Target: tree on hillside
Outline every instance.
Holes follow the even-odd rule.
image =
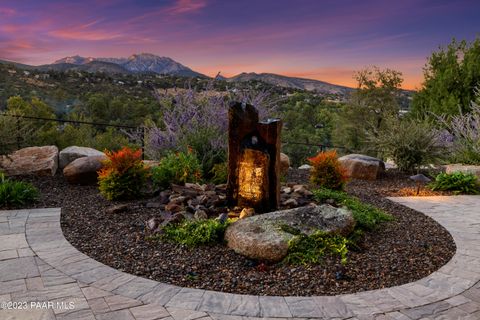
[[[390,69],[386,69],[382,70],[377,67],[371,67],[356,72],[354,77],[358,85],[357,89],[351,96],[348,102],[338,116],[333,138],[336,145],[343,146],[351,151],[362,151],[367,152],[368,147],[366,143],[368,136],[377,136],[386,125],[385,119],[393,117],[398,117],[400,106],[399,100],[400,87],[403,81],[401,72]]]
[[[31,117],[51,119],[56,119],[56,118],[53,108],[38,98],[34,97],[29,101],[24,100],[21,96],[13,96],[8,99],[6,113]],[[30,128],[34,131],[34,135],[33,135],[27,139],[23,139],[25,144],[30,145],[41,145],[54,144],[57,136],[57,123],[50,121],[45,121],[32,119],[14,118],[14,122],[16,123],[16,128],[24,128],[22,127]]]
[[[457,114],[461,111],[466,112],[470,111],[470,102],[475,99],[475,89],[480,83],[480,37],[468,44],[465,40],[458,42],[454,39],[446,48],[441,48],[430,56],[424,69],[424,82],[421,90],[413,96],[412,107],[413,113],[419,116],[425,117],[432,113],[438,115],[453,115]]]
[[[331,145],[332,119],[339,108],[337,105],[326,102],[321,98],[308,93],[296,93],[288,98],[288,100],[281,106],[278,116],[283,119],[284,125],[282,135],[282,140],[284,143],[282,147],[282,152],[286,153],[290,158],[290,160],[295,167],[306,163],[306,159],[318,153],[318,145]]]

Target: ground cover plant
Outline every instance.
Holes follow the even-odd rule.
[[[320,202],[334,201],[336,205],[344,206],[351,210],[354,218],[356,222],[355,229],[348,237],[337,235],[328,234],[319,230],[310,235],[300,234],[296,233],[295,230],[284,230],[296,236],[289,241],[288,255],[283,261],[290,264],[301,264],[305,265],[312,264],[321,263],[327,254],[335,257],[339,257],[342,264],[346,264],[349,248],[356,248],[358,240],[363,236],[365,231],[374,231],[383,222],[390,221],[394,218],[385,212],[373,206],[364,203],[357,198],[353,197],[341,191],[322,188],[314,191],[315,199]]]
[[[5,175],[0,171],[0,207],[16,207],[25,206],[30,204],[38,199],[39,193],[37,189],[32,184],[25,182],[12,180],[5,177]]]
[[[433,182],[429,184],[429,188],[430,188],[434,191],[438,190],[443,191],[452,191],[456,194],[480,194],[480,183],[476,175],[469,173],[457,172],[452,173],[442,173],[438,174]]]
[[[316,199],[320,202],[324,202],[330,199],[334,201],[338,205],[344,206],[351,210],[356,223],[356,228],[367,230],[375,230],[381,222],[392,221],[392,216],[377,208],[371,205],[364,203],[357,198],[349,195],[345,192],[322,188],[313,192]]]
[[[104,162],[104,166],[99,172],[99,190],[102,196],[109,200],[119,200],[132,199],[140,197],[142,189],[145,184],[147,178],[148,172],[141,159],[141,150],[134,151],[127,147],[125,147],[116,152],[106,151],[105,153],[107,158]]]
[[[225,230],[232,221],[221,221],[217,219],[202,219],[200,220],[186,220],[177,225],[170,224],[164,227],[161,233],[157,238],[188,246],[189,247],[196,247],[202,245],[209,245],[222,242]]]
[[[348,239],[339,235],[333,235],[327,234],[321,231],[317,231],[309,235],[301,234],[296,236],[289,241],[288,253],[283,262],[290,264],[301,264],[305,265],[312,264],[317,264],[322,262],[322,258],[326,255],[339,256],[342,264],[346,264],[347,262],[348,247],[349,241]]]

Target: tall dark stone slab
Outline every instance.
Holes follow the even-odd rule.
[[[271,119],[259,123],[258,112],[253,106],[236,102],[230,105],[229,114],[228,153],[228,173],[227,198],[230,206],[252,207],[258,212],[267,212],[277,208],[280,200],[280,139],[282,124],[280,119]]]

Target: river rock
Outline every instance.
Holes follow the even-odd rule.
[[[67,181],[72,184],[78,184],[85,185],[96,184],[98,179],[97,171],[101,169],[103,165],[102,161],[107,158],[104,156],[88,156],[79,158],[73,161],[69,164],[63,169],[63,173]]]
[[[297,168],[300,170],[311,170],[312,168],[312,166],[307,164],[304,164],[300,166]]]
[[[105,156],[104,153],[95,149],[87,147],[71,146],[60,151],[59,156],[59,167],[62,169],[66,167],[70,163],[77,159],[82,157],[95,156]]]
[[[0,167],[5,174],[9,176],[22,175],[35,175],[44,176],[49,175],[54,176],[58,167],[58,148],[55,146],[45,146],[41,147],[29,147],[18,150],[7,156],[0,156]]]
[[[295,235],[288,232],[282,226],[288,226],[308,235],[318,230],[334,234],[347,235],[352,232],[355,225],[355,221],[351,212],[344,208],[336,208],[332,206],[324,204],[319,206],[311,206],[272,212],[254,216],[239,220],[229,226],[226,231],[225,236],[228,247],[240,254],[252,259],[276,262],[281,260],[288,254],[288,243]]]
[[[385,171],[385,165],[383,161],[379,159],[372,157],[364,155],[358,154],[348,154],[350,155],[343,156],[339,158],[340,163],[347,170],[347,175],[351,178],[363,180],[376,180],[378,176]]]

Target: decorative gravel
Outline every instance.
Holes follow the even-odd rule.
[[[158,208],[146,208],[147,199],[130,202],[129,211],[112,214],[106,213],[106,209],[121,202],[110,202],[103,199],[95,186],[69,186],[62,176],[50,177],[23,177],[32,182],[41,190],[42,197],[35,207],[62,207],[61,225],[66,238],[78,249],[96,260],[123,271],[159,281],[187,287],[245,294],[286,296],[331,295],[383,288],[411,282],[427,276],[450,260],[455,251],[454,241],[446,230],[433,220],[420,213],[390,201],[383,196],[402,194],[404,188],[415,189],[408,178],[400,174],[388,174],[375,182],[352,181],[348,186],[348,192],[392,214],[396,220],[383,224],[377,231],[366,234],[356,249],[349,252],[347,265],[342,266],[337,258],[326,257],[321,265],[293,266],[283,264],[263,265],[240,256],[221,244],[190,249],[179,245],[146,240],[145,221],[161,212]],[[305,183],[306,174],[294,169],[290,174],[289,180]]]

